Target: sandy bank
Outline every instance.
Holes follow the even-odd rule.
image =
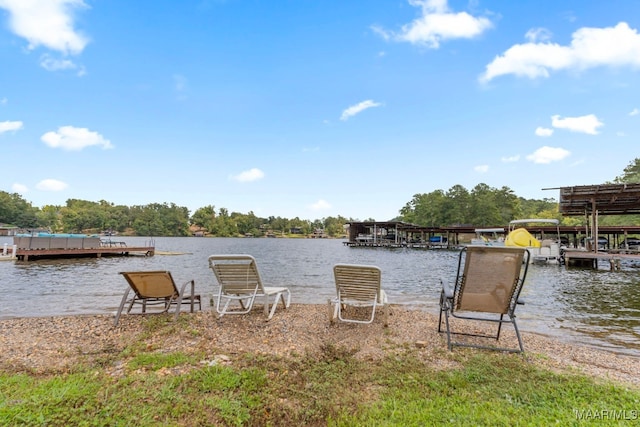
[[[148,336],[145,332],[143,316],[124,316],[117,327],[113,328],[113,316],[102,315],[9,319],[0,321],[0,369],[7,372],[64,372],[77,363],[91,363],[108,354],[115,354],[133,342],[141,340],[150,348],[166,351],[202,352],[209,358],[222,354],[230,357],[247,352],[283,355],[318,351],[323,346],[329,344],[353,349],[357,358],[378,359],[391,353],[397,354],[408,348],[415,349],[427,362],[443,368],[455,367],[455,360],[446,348],[446,338],[437,333],[437,317],[423,311],[392,305],[388,328],[383,328],[381,315],[371,325],[341,324],[329,325],[327,305],[292,304],[288,310],[278,309],[271,322],[265,322],[261,309],[244,316],[226,316],[218,321],[209,311],[194,314],[184,313],[175,325],[176,333],[171,336]],[[561,371],[577,371],[596,378],[612,380],[619,383],[640,387],[640,364],[637,358],[580,345],[566,344],[547,337],[525,332],[523,335],[527,359],[530,363]],[[515,343],[515,337],[508,327],[500,344],[510,345]],[[453,351],[479,351],[474,349],[457,349]]]

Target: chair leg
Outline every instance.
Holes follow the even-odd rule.
[[[221,297],[219,297],[216,306],[216,311],[218,314],[218,318],[222,318],[227,311],[229,305],[231,301],[230,299],[227,299],[225,303],[223,308],[221,310],[220,307]]]
[[[496,337],[496,341],[499,341],[500,333],[501,333],[501,329],[503,321],[503,318],[504,314],[501,314],[500,317],[500,322],[498,322],[498,328]]]
[[[291,294],[289,290],[287,290],[282,293],[281,292],[280,299],[285,309],[289,307],[290,305]],[[285,292],[287,296],[286,299],[285,301]]]
[[[268,320],[272,317],[269,314],[269,310],[270,306],[269,301],[269,296],[265,295],[264,298],[263,311],[264,309],[264,315],[267,316],[267,320]],[[277,304],[278,298],[278,295],[276,295],[276,298],[274,303],[273,306],[274,308]]]
[[[271,319],[273,316],[277,308],[278,302],[281,297],[284,298],[282,294],[283,293],[278,293],[275,298],[271,307],[270,312],[269,309],[268,298],[269,297],[265,296],[265,306],[264,304],[265,313],[268,317],[267,316],[267,321]],[[283,302],[284,304],[284,299]]]
[[[443,308],[445,303],[444,298],[445,298],[444,293],[444,289],[442,292],[441,290],[440,303],[440,309],[438,327],[438,331],[439,333],[442,332],[442,327],[441,329],[442,324],[442,320]]]
[[[389,320],[388,322],[389,314],[389,308],[388,304],[386,304],[382,306],[383,313],[384,327],[388,327],[389,325]]]
[[[449,320],[449,312],[445,310],[445,320],[447,336],[447,340],[448,350],[452,352],[452,347],[453,347],[451,339],[451,334]]]
[[[180,312],[182,304],[183,296],[181,293],[175,303],[176,307],[175,309],[174,320],[178,320]],[[171,304],[171,300],[170,300],[167,305],[166,311],[167,310],[168,311]],[[191,303],[192,311],[193,313],[193,300]]]
[[[126,303],[127,298],[129,293],[131,289],[132,288],[128,287],[124,294],[116,314],[114,321],[114,326],[117,326],[120,317],[123,309]]]
[[[522,340],[516,321],[515,317],[511,317],[512,321],[519,344],[520,352],[524,352],[524,349]]]
[[[336,314],[336,309],[338,308],[334,307],[331,298],[327,299],[328,309],[328,315],[330,324],[332,324],[335,322]]]
[[[135,295],[130,299],[130,303],[126,311],[126,313],[129,313],[131,311],[134,304],[137,298],[137,295]]]

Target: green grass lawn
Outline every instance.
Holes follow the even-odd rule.
[[[246,354],[233,357],[230,363],[202,363],[206,355],[165,352],[139,345],[134,345],[117,354],[111,354],[90,365],[76,366],[68,373],[39,374],[7,372],[0,373],[0,425],[57,426],[205,426],[209,425],[250,426],[286,426],[321,425],[352,426],[422,426],[441,425],[466,426],[519,426],[612,424],[632,425],[640,405],[640,390],[592,379],[572,373],[557,373],[539,368],[522,356],[469,349],[455,351],[448,356],[454,368],[442,368],[420,358],[418,352],[411,348],[399,349],[396,355],[377,361],[356,359],[351,351],[327,345],[320,353],[283,357]],[[148,333],[164,333],[162,327]]]

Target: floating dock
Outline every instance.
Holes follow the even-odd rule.
[[[128,247],[126,243],[100,239],[100,237],[74,234],[57,234],[39,233],[32,235],[17,235],[14,239],[12,254],[14,259],[24,261],[47,258],[71,258],[113,256],[154,256],[155,248],[152,242],[148,246]]]
[[[95,257],[99,258],[103,256],[153,256],[155,253],[155,247],[101,247],[97,248],[77,249],[17,249],[15,259],[25,261],[36,259],[49,258],[68,258]]]

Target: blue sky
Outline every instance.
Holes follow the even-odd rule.
[[[129,205],[170,202],[194,210],[207,205],[260,216],[312,219],[341,215],[352,219],[390,220],[416,194],[462,185],[470,190],[480,182],[498,188],[506,185],[522,198],[558,198],[558,191],[543,188],[597,184],[613,180],[640,152],[640,2],[633,0],[592,1],[300,0],[155,0],[0,0],[0,116],[1,190],[19,194],[35,206],[64,205],[69,198]]]

